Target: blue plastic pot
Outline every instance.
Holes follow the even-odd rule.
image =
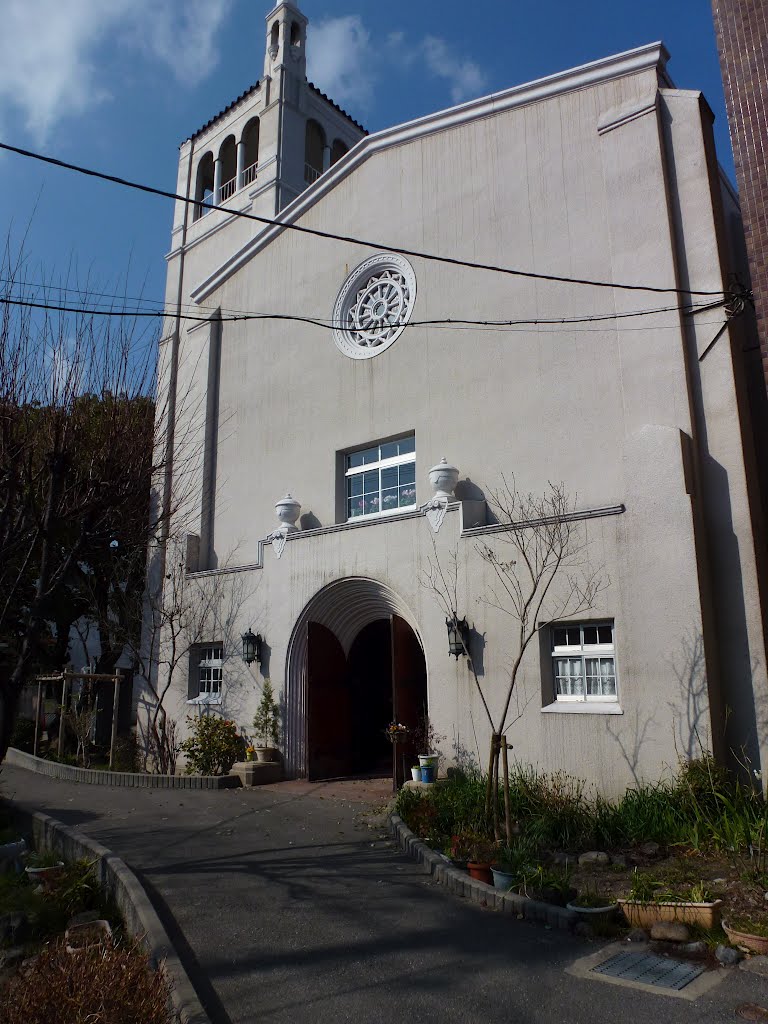
[[[436,766],[432,765],[421,765],[421,781],[424,783],[434,783],[436,774]]]

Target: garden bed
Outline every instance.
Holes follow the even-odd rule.
[[[0,878],[0,999],[6,1024],[63,1024],[101,1014],[113,1024],[170,1024],[178,1018],[169,1008],[170,992],[165,976],[150,968],[147,954],[127,936],[119,910],[113,900],[101,889],[94,872],[94,861],[81,860],[63,864],[56,855],[36,854],[33,850],[5,863]],[[6,841],[14,830],[9,817],[0,822],[0,831]]]
[[[456,776],[444,786],[422,793],[402,791],[396,804],[399,816],[424,842],[459,864],[469,859],[495,861],[509,873],[514,892],[559,902],[575,890],[587,904],[615,903],[618,899],[637,898],[651,906],[669,903],[669,910],[659,910],[658,919],[688,920],[681,901],[716,903],[705,937],[711,944],[728,941],[718,922],[720,910],[725,921],[751,925],[768,933],[768,852],[764,840],[768,827],[768,809],[760,793],[730,778],[709,758],[683,765],[676,779],[630,790],[616,803],[587,795],[581,782],[561,774],[549,776],[518,766],[511,771],[510,791],[513,832],[511,843],[493,838],[504,830],[503,800],[499,792],[495,831],[493,816],[485,814],[485,781],[479,776]],[[692,928],[697,937],[703,929]]]

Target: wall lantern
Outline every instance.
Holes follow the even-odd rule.
[[[261,662],[262,654],[262,638],[260,634],[255,634],[249,629],[246,633],[242,635],[242,657],[244,662],[250,666],[254,661]]]
[[[449,654],[454,656],[458,660],[459,656],[469,652],[469,640],[470,628],[465,618],[459,620],[455,618],[446,618],[446,625],[449,643]]]

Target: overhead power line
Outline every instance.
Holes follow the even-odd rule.
[[[232,216],[248,219],[266,225],[294,231],[313,236],[454,266],[535,280],[629,291],[639,291],[663,294],[721,296],[724,292],[610,282],[540,273],[444,256],[335,233],[264,217],[251,213],[231,209],[226,212]],[[210,210],[222,209],[213,204],[71,163],[49,156],[0,142],[0,149],[54,166],[133,189]]]
[[[445,318],[411,321],[391,325],[406,328],[421,327],[448,328],[459,329],[486,328],[497,329],[528,326],[561,326],[612,321],[673,312],[689,315],[725,306],[728,300],[724,299],[717,303],[697,304],[688,307],[670,306],[649,310],[575,317],[539,318],[500,320],[477,320],[457,318]],[[42,302],[22,297],[0,296],[0,304],[64,313],[133,319],[146,318],[176,318],[176,312],[163,310],[98,308]],[[184,313],[180,313],[180,319],[196,322],[288,321],[308,324],[327,330],[333,330],[344,325],[331,320],[296,314],[254,312],[212,316]]]
[[[102,292],[91,289],[32,280],[28,278],[11,278],[0,276],[0,282],[17,289],[16,299],[26,299],[28,295],[24,290],[38,290],[45,295],[50,291],[85,296],[90,300],[103,299],[107,301],[96,303],[101,309],[91,308],[87,311],[95,315],[100,312],[114,309],[115,303],[121,303],[128,316],[125,304],[132,303],[162,307],[153,311],[156,315],[176,318],[179,309],[165,310],[163,300],[112,292]],[[553,323],[568,323],[629,318],[666,312],[680,312],[685,315],[722,307],[743,300],[743,296],[731,293],[728,299],[722,298],[715,302],[692,302],[687,305],[674,305],[613,313],[550,318]],[[258,311],[193,303],[182,303],[180,308],[194,310],[189,319],[197,317],[201,310],[209,310],[218,314],[214,319],[219,321],[230,315],[239,317],[264,315]],[[461,325],[506,325],[512,321],[490,321],[455,317],[428,321],[411,321],[412,326],[434,326],[442,323]],[[314,317],[312,319],[334,324],[330,318]],[[539,319],[536,323],[546,323],[547,319]],[[520,320],[521,324],[532,323],[528,320]],[[209,320],[211,316],[201,316],[198,318]]]

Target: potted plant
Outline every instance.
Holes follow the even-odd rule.
[[[469,844],[467,862],[467,869],[471,878],[493,885],[493,878],[491,868],[491,863],[494,859],[495,849],[494,843],[489,839],[483,836],[475,836]]]
[[[654,923],[665,921],[678,921],[682,923],[696,925],[709,930],[719,925],[722,900],[715,898],[703,881],[686,887],[679,892],[664,892],[662,882],[649,875],[640,873],[635,869],[628,899],[618,899],[617,903],[631,927],[651,928]]]
[[[505,846],[500,849],[497,859],[491,864],[491,869],[494,887],[504,891],[508,891],[521,885],[527,873],[531,871],[531,862],[534,852],[530,844],[520,841],[514,844]]]
[[[424,755],[418,755],[421,772],[421,780],[424,782],[434,782],[436,778],[439,755],[435,754],[426,754]]]
[[[565,907],[577,894],[571,883],[571,870],[567,868],[548,868],[542,865],[537,865],[534,870],[525,873],[520,889],[521,893],[531,899],[537,900],[558,906]]]
[[[63,861],[59,859],[57,855],[51,852],[30,854],[25,871],[31,883],[41,885],[45,891],[51,892],[63,875],[65,866]]]
[[[279,759],[279,751],[275,748],[279,738],[279,725],[280,719],[279,708],[274,699],[273,690],[270,680],[266,679],[263,684],[262,695],[253,720],[253,725],[257,739],[261,740],[261,744],[256,744],[254,748],[257,759],[261,762],[272,762]]]
[[[421,771],[421,767],[419,765],[411,766],[412,780],[418,782],[422,781]]]
[[[248,745],[245,752],[247,761],[254,761],[256,754],[256,748],[252,745]]]
[[[734,915],[722,921],[722,927],[732,945],[745,948],[751,952],[762,955],[768,954],[768,919],[765,914],[753,913]]]
[[[617,903],[607,895],[598,890],[587,888],[583,890],[573,899],[566,904],[567,909],[574,911],[581,917],[592,923],[609,919],[616,913]]]

